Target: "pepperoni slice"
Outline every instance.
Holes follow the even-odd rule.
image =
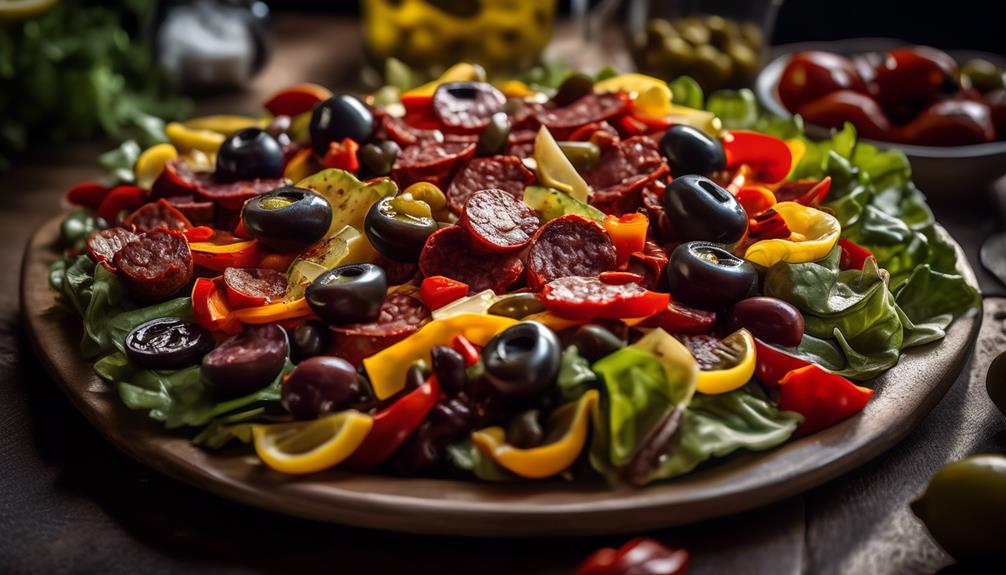
[[[535,176],[523,164],[520,158],[513,156],[491,156],[472,159],[457,175],[446,192],[450,209],[455,213],[460,215],[465,204],[471,195],[480,190],[493,189],[503,190],[519,200],[523,198],[524,188],[534,182]]]
[[[606,93],[604,94],[587,94],[569,105],[561,108],[543,109],[537,116],[540,123],[548,128],[557,139],[564,138],[581,126],[593,123],[599,123],[627,112],[629,104],[628,98],[619,93]]]
[[[259,179],[222,183],[213,182],[210,172],[196,174],[199,184],[196,190],[196,196],[209,201],[223,208],[233,210],[240,210],[247,200],[257,196],[271,191],[282,186],[292,184],[290,180],[284,178],[272,179]]]
[[[123,223],[124,227],[131,229],[138,233],[144,233],[159,227],[164,227],[175,230],[184,231],[192,227],[191,222],[175,207],[164,199],[160,199],[155,202],[149,203],[141,207],[128,216]]]
[[[486,82],[451,82],[442,84],[438,87],[433,96],[434,112],[439,120],[448,130],[460,133],[478,133],[485,129],[492,115],[500,110],[506,102],[505,96],[496,88]]]
[[[124,246],[137,238],[136,234],[124,228],[118,227],[93,232],[86,240],[86,247],[89,257],[97,263],[105,263],[109,268],[114,257]]]
[[[403,148],[423,142],[431,142],[440,143],[444,141],[444,135],[438,130],[426,130],[414,127],[406,123],[403,119],[392,116],[388,114],[383,114],[383,125],[389,139],[393,140]]]
[[[376,353],[411,335],[431,318],[430,310],[419,300],[401,293],[392,293],[387,296],[379,311],[377,319],[369,323],[330,327],[331,339],[328,353],[346,360],[355,366],[359,366],[363,359]]]
[[[527,246],[539,225],[538,218],[531,209],[508,192],[497,189],[489,189],[472,194],[463,208],[459,225],[467,231],[472,242],[472,247],[477,251],[493,253],[507,253],[517,251]]]
[[[669,172],[669,167],[661,155],[657,144],[644,136],[637,136],[618,142],[607,149],[601,156],[596,166],[584,175],[584,179],[595,190],[591,200],[593,204],[600,205],[615,203],[623,200],[628,196],[652,183]]]
[[[131,295],[142,301],[149,302],[163,301],[174,295],[189,282],[193,274],[193,258],[186,239],[181,232],[164,228],[159,228],[143,234],[125,245],[115,255],[112,261],[119,277]]]
[[[165,198],[165,200],[173,206],[187,218],[193,226],[202,225],[210,225],[214,222],[215,207],[212,202],[196,200],[193,195],[180,195]]]
[[[191,196],[196,192],[197,184],[195,174],[184,158],[177,158],[167,162],[159,177],[155,181],[151,188],[151,198],[163,198],[175,196]]]
[[[527,282],[530,289],[537,291],[553,280],[569,276],[596,277],[601,273],[616,268],[616,251],[608,234],[597,224],[580,216],[570,214],[551,220],[536,232],[527,258],[528,264]]]
[[[399,285],[408,283],[414,279],[418,270],[418,267],[415,262],[399,262],[378,254],[373,263],[383,269],[387,279],[388,285]]]
[[[391,177],[398,184],[399,188],[403,189],[414,183],[423,181],[432,183],[443,189],[453,175],[463,163],[474,155],[476,144],[472,143],[445,143],[411,146],[407,147],[398,155],[392,168]]]
[[[480,254],[471,249],[469,234],[460,226],[450,226],[437,231],[429,237],[420,256],[419,265],[420,269],[425,276],[441,275],[469,285],[469,293],[476,293],[490,288],[498,294],[505,293],[507,289],[518,280],[525,267],[517,255],[499,253],[493,254]]]
[[[259,268],[226,268],[223,275],[223,280],[227,290],[228,301],[232,307],[237,308],[253,307],[268,304],[283,298],[287,291],[287,279],[285,274],[275,270]]]

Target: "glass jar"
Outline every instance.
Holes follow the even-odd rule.
[[[551,38],[557,0],[361,0],[366,48],[369,56],[378,64],[392,56],[419,70],[441,69],[460,61],[478,63],[494,74],[512,73],[535,64]]]
[[[751,87],[766,58],[768,46],[781,0],[630,0],[627,22],[630,46],[636,65],[642,72],[669,80],[679,75],[692,75],[707,92],[723,88]]]

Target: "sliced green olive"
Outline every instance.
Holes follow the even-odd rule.
[[[536,295],[532,293],[519,293],[504,297],[488,308],[487,312],[492,315],[508,317],[515,319],[521,319],[527,316],[544,311],[544,307],[538,299]]]
[[[600,158],[600,148],[594,143],[587,141],[563,141],[558,144],[563,153],[567,158],[571,162],[578,172],[582,173],[591,169],[596,165]]]

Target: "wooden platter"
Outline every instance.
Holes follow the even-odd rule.
[[[810,489],[855,468],[896,444],[923,419],[951,386],[969,358],[980,328],[981,316],[973,312],[954,321],[943,341],[906,351],[898,365],[876,381],[876,395],[861,413],[828,429],[767,452],[736,456],[679,479],[642,488],[611,489],[605,483],[556,481],[495,484],[424,478],[404,478],[331,471],[305,477],[290,477],[269,470],[251,453],[216,452],[194,447],[185,435],[165,430],[142,413],[129,411],[120,401],[115,390],[99,379],[79,352],[80,321],[58,310],[47,282],[48,264],[55,259],[61,215],[48,221],[35,234],[27,246],[22,269],[21,298],[28,334],[43,365],[81,412],[108,440],[133,458],[165,474],[225,498],[285,514],[362,527],[429,534],[476,536],[559,536],[623,533],[678,525],[758,507]],[[961,272],[976,286],[974,275],[958,247]]]

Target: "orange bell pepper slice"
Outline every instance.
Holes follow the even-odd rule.
[[[305,298],[299,298],[289,302],[280,302],[273,304],[234,310],[229,317],[244,324],[265,324],[307,317],[313,314]]]
[[[643,213],[631,213],[620,216],[608,215],[605,220],[604,226],[612,240],[616,250],[617,262],[619,266],[627,262],[633,253],[643,251],[648,231],[648,218]]]

